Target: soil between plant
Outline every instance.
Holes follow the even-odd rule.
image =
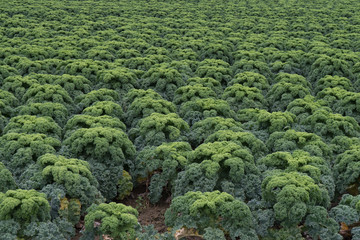
[[[167,227],[165,224],[165,219],[164,215],[167,209],[170,206],[171,200],[170,196],[165,196],[159,200],[159,202],[155,204],[151,204],[148,197],[148,193],[145,185],[141,185],[134,189],[130,196],[121,201],[120,202],[128,206],[130,206],[138,210],[139,214],[138,220],[140,224],[144,226],[149,225],[154,225],[154,227],[158,232],[162,233],[167,231]]]
[[[146,190],[146,186],[147,185],[143,184],[138,186],[132,191],[131,195],[124,199],[118,202],[134,208],[138,210],[139,214],[138,221],[143,226],[150,225],[154,225],[154,227],[158,232],[162,233],[167,231],[167,227],[165,224],[165,219],[164,215],[171,202],[171,198],[169,194],[161,198],[158,203],[152,204],[149,202],[148,193]],[[76,225],[76,235],[71,240],[79,240],[82,234],[81,235],[80,231],[84,224],[83,219]],[[200,238],[187,238],[190,240],[197,240]]]

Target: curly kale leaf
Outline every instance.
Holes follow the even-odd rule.
[[[94,232],[98,236],[103,234],[107,234],[111,237],[117,240],[134,240],[136,231],[135,232],[135,227],[138,223],[137,216],[138,218],[138,214],[137,210],[129,206],[126,206],[122,204],[117,204],[113,202],[107,204],[103,203],[98,205],[92,205],[87,211],[88,213],[85,217],[85,226],[86,232]]]
[[[185,195],[174,198],[169,208],[165,214],[165,221],[166,225],[179,229],[184,227],[189,228],[194,228],[199,230],[200,234],[205,233],[206,229],[210,228],[219,229],[230,235],[232,239],[239,237],[246,239],[258,239],[254,229],[253,221],[253,217],[249,208],[244,202],[235,199],[231,195],[217,191],[211,192],[187,192]]]
[[[243,131],[242,124],[238,122],[231,118],[215,117],[209,117],[197,122],[191,127],[191,131],[189,133],[189,139],[193,147],[194,146],[199,146],[206,139],[211,135],[220,130],[231,130],[235,132],[241,132]]]

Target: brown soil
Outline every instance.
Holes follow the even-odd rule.
[[[154,225],[154,228],[161,233],[165,232],[167,231],[167,227],[164,222],[165,218],[164,216],[165,212],[170,205],[171,200],[170,196],[164,196],[159,202],[155,204],[151,204],[149,201],[148,194],[145,184],[144,184],[135,188],[129,197],[128,197],[120,202],[124,204],[132,207],[138,210],[139,215],[138,219],[141,225],[145,226],[146,225]]]
[[[138,210],[139,214],[138,220],[142,226],[149,225],[154,225],[154,227],[158,232],[162,233],[167,231],[167,227],[164,222],[165,220],[164,214],[167,209],[170,205],[171,199],[169,195],[165,196],[156,204],[152,204],[149,202],[148,195],[145,184],[144,184],[135,188],[132,192],[130,196],[119,202],[132,207]],[[84,224],[82,219],[76,226],[76,235],[71,240],[78,240],[81,236],[80,230],[81,230]],[[194,240],[198,240],[200,238],[192,238]],[[191,238],[187,238],[190,240]]]
[[[169,207],[171,203],[171,197],[169,193],[167,195],[165,190],[165,193],[158,203],[152,204],[149,202],[148,193],[146,190],[146,185],[144,184],[135,188],[129,197],[120,202],[124,204],[131,206],[139,211],[139,215],[138,219],[142,226],[150,225],[154,225],[154,227],[158,232],[162,233],[167,231],[167,227],[165,224],[165,219],[164,215],[166,211]],[[204,238],[196,237],[186,237],[181,240],[201,240]]]
[[[79,240],[79,238],[83,235],[79,232],[83,229],[84,225],[84,218],[82,217],[80,221],[75,225],[76,233],[76,235],[70,240]]]

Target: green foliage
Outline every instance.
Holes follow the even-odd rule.
[[[24,234],[32,239],[37,240],[44,240],[49,239],[64,240],[68,239],[74,236],[75,235],[75,231],[72,224],[66,221],[59,218],[57,220],[56,218],[53,222],[47,221],[48,222],[33,223],[29,224],[27,228],[25,229]]]
[[[357,63],[352,67],[352,71],[354,75],[356,80],[354,81],[353,85],[355,89],[359,91],[360,89],[360,82],[359,78],[358,78],[360,74],[359,75],[360,71],[360,64],[358,63]],[[1,65],[0,68],[1,70]]]
[[[46,194],[52,220],[23,225],[10,220],[0,220],[0,239],[70,239],[74,236],[75,225],[90,203],[118,201],[134,190],[135,196],[145,186],[147,200],[154,203],[173,199],[190,191],[207,191],[220,190],[246,202],[252,210],[254,235],[233,237],[224,227],[204,227],[200,235],[206,239],[330,239],[339,239],[339,232],[345,238],[360,239],[359,214],[355,207],[338,203],[345,193],[359,195],[358,161],[360,110],[360,33],[359,1],[351,0],[329,1],[263,1],[141,1],[135,4],[125,1],[88,1],[28,0],[25,5],[20,1],[4,1],[0,8],[0,166],[5,188],[36,189]],[[271,202],[262,198],[261,180],[280,174],[294,173],[317,186],[331,204],[309,204],[303,197],[308,193],[296,184],[271,189],[278,198]],[[162,234],[145,227],[143,234],[139,223],[132,226],[138,239],[175,239],[174,234],[197,234],[194,228],[171,229]],[[99,231],[84,231],[81,239],[114,238]],[[82,164],[99,184],[97,191],[80,169]],[[37,162],[48,154],[56,157],[56,163],[43,166]],[[282,201],[278,208],[273,208],[285,194],[291,201]],[[285,226],[287,219],[297,223]],[[44,168],[52,169],[44,177]],[[205,154],[195,160],[200,150]]]
[[[175,49],[173,53],[172,53],[173,58],[179,60],[190,60],[194,61],[198,60],[199,57],[197,53],[193,50],[189,48],[184,48],[186,49]]]
[[[37,84],[32,84],[30,88],[26,91],[22,98],[22,102],[28,104],[33,103],[37,103],[50,102],[63,104],[69,108],[72,106],[73,102],[72,98],[70,96],[65,89],[63,89],[60,85],[56,85],[44,84],[43,85]]]
[[[199,62],[199,66],[197,67],[205,66],[222,67],[226,68],[230,67],[230,64],[222,60],[218,59],[204,59],[203,61]]]
[[[5,117],[11,117],[14,111],[14,109],[18,104],[18,99],[11,93],[7,91],[0,89],[0,109],[1,115],[3,115]]]
[[[95,116],[80,114],[82,115],[75,115],[66,122],[68,123],[64,126],[63,130],[65,131],[64,139],[70,136],[73,132],[79,129],[86,128],[104,127],[117,129],[125,131],[127,129],[126,128],[125,124],[121,122],[118,118],[112,117],[106,115],[94,117]]]
[[[63,104],[50,102],[44,102],[42,103],[32,103],[24,105],[20,107],[19,108],[19,115],[33,115],[39,117],[48,117],[52,118],[55,122],[61,126],[63,126],[66,122],[69,115],[69,111],[68,110]]]
[[[174,198],[169,208],[165,214],[165,224],[179,230],[182,227],[198,229],[201,234],[210,227],[214,229],[220,229],[226,234],[230,235],[231,239],[236,239],[236,237],[247,239],[258,239],[254,229],[253,221],[253,217],[250,210],[247,205],[243,202],[235,199],[230,195],[226,193],[220,193],[219,191],[212,192],[189,192],[182,196]]]
[[[346,91],[345,89],[338,87],[334,87],[336,88],[326,88],[320,92],[318,93],[316,97],[325,101],[328,107],[329,106],[336,113],[342,114],[342,115],[354,117],[357,121],[358,122],[360,122],[359,112],[360,112],[359,104],[360,98],[360,93]]]
[[[5,117],[1,115],[1,112],[0,114],[0,134],[2,134],[2,132],[3,128],[7,125],[8,119]]]
[[[316,82],[314,91],[317,93],[325,89],[326,88],[330,88],[339,87],[345,89],[343,90],[352,91],[354,90],[352,84],[350,80],[344,77],[334,76],[326,75],[328,76],[326,76],[322,78],[317,81]]]
[[[270,112],[260,109],[256,109],[249,108],[238,111],[238,118],[245,128],[252,131],[264,131],[270,134],[277,131],[282,131],[291,128],[296,119],[295,115],[289,112]]]
[[[16,98],[21,99],[22,97],[29,88],[34,84],[38,83],[39,82],[35,79],[30,78],[26,77],[23,77],[19,75],[14,75],[16,76],[10,76],[3,80],[2,85],[2,89],[10,92],[13,93]]]
[[[121,204],[117,204],[113,202],[107,204],[103,203],[99,205],[92,205],[87,211],[88,213],[85,217],[85,226],[86,232],[93,232],[97,236],[101,236],[103,234],[109,235],[111,237],[115,240],[135,240],[135,227],[138,223],[137,216],[138,218],[138,212],[134,208]]]
[[[222,99],[226,100],[232,108],[236,111],[246,108],[267,108],[267,105],[263,95],[262,96],[262,92],[258,89],[254,87],[249,87],[239,84],[235,84],[226,88],[222,96]]]
[[[256,60],[260,61],[265,62],[265,59],[264,54],[263,54],[260,52],[252,50],[246,51],[248,50],[239,50],[235,52],[234,53],[234,57],[236,61],[244,59],[247,60],[252,60],[256,61]]]
[[[303,45],[299,48],[303,48],[300,50],[293,50],[296,48],[292,48],[288,49],[290,51],[278,51],[274,52],[274,54],[269,55],[268,58],[271,63],[271,70],[274,72],[284,72],[292,74],[302,74],[306,73],[307,67],[304,60],[305,56],[305,54],[302,50],[307,50],[305,46]],[[280,42],[284,42],[283,38]],[[306,41],[303,39],[299,40],[302,41]],[[296,47],[298,47],[296,43],[295,42]],[[290,41],[293,40],[294,39],[290,39]]]
[[[11,76],[15,76],[19,74],[16,68],[11,67],[7,65],[0,65],[0,83],[4,84],[3,80]]]
[[[166,100],[172,100],[172,99],[177,88],[178,88],[186,84],[185,83],[180,73],[176,70],[172,68],[160,67],[153,67],[143,75],[143,79],[141,83],[142,88],[146,89],[150,88],[153,89],[162,95]]]
[[[182,60],[180,61],[172,61],[169,63],[163,63],[159,66],[170,68],[172,68],[176,70],[181,74],[183,79],[188,79],[188,78],[193,76],[194,74],[194,72],[198,65],[198,62],[194,61],[186,60]]]
[[[330,108],[325,107],[326,103],[325,102],[320,100],[316,101],[315,97],[314,97],[310,95],[306,95],[304,98],[300,98],[296,99],[289,103],[287,107],[287,111],[296,115],[297,121],[301,124],[305,119],[311,115],[317,110],[321,108],[326,109],[330,112]]]
[[[212,78],[216,80],[223,86],[227,86],[231,79],[232,73],[229,64],[226,63],[219,60],[205,59],[204,61],[200,62],[199,66],[195,72],[195,76],[202,78]]]
[[[188,162],[188,156],[192,150],[190,145],[186,142],[174,142],[170,143],[164,143],[158,147],[148,148],[144,148],[138,155],[135,164],[135,175],[138,177],[147,178],[150,174],[151,179],[149,189],[150,191],[149,196],[151,202],[155,203],[159,201],[162,195],[163,188],[169,185],[172,187],[177,176],[178,172],[184,169]]]
[[[192,126],[188,136],[189,140],[192,145],[193,146],[197,146],[199,145],[212,134],[220,130],[231,130],[235,132],[238,131],[243,131],[242,124],[238,122],[231,118],[215,117],[208,117],[203,120],[197,122]]]
[[[339,226],[337,222],[332,218],[330,218],[328,213],[326,209],[323,207],[319,206],[309,207],[309,211],[305,221],[305,229],[304,229],[308,234],[310,236],[314,239],[321,238],[319,239],[323,239],[340,240],[344,238],[338,233],[339,231]]]
[[[275,219],[281,222],[281,225],[285,227],[293,227],[299,224],[306,215],[311,206],[322,206],[327,207],[331,203],[326,189],[319,187],[311,177],[297,172],[290,172],[274,171],[264,179],[261,185],[263,199],[272,205],[275,213]]]
[[[274,152],[259,160],[257,164],[258,164],[259,168],[264,168],[260,165],[264,165],[266,170],[272,170],[279,169],[285,172],[300,172],[308,175],[313,178],[315,182],[319,183],[321,178],[331,174],[330,165],[324,159],[320,157],[312,156],[307,152],[301,150],[297,150],[292,153],[286,152]]]
[[[120,49],[117,54],[117,57],[120,58],[128,59],[137,57],[141,57],[141,54],[138,50],[134,49]]]
[[[32,60],[43,60],[47,58],[51,58],[54,53],[54,49],[50,48],[52,47],[48,47],[40,48],[39,46],[27,44],[25,44],[21,46],[19,50],[23,53],[21,54]]]
[[[264,201],[260,201],[255,199],[251,199],[247,204],[249,207],[254,217],[254,221],[255,229],[257,233],[260,237],[263,237],[268,234],[269,230],[274,224],[275,219],[274,216],[274,211],[266,206],[266,204]]]
[[[158,54],[163,55],[169,55],[169,51],[165,48],[161,47],[149,47],[144,53],[148,55]]]
[[[237,84],[241,84],[244,86],[250,87],[254,87],[262,91],[262,92],[266,92],[270,87],[268,81],[265,76],[261,75],[260,73],[250,72],[241,72],[243,73],[236,74],[229,84],[229,86],[232,85]]]
[[[270,64],[271,69],[273,73],[285,72],[291,74],[302,74],[302,72],[301,65],[298,63],[290,61],[289,62],[287,61],[283,62],[283,61],[278,60]]]
[[[271,79],[272,75],[272,74],[269,67],[268,66],[265,62],[259,61],[249,60],[243,59],[239,61],[237,61],[235,62],[232,67],[234,75],[245,72],[252,72],[261,74],[267,78],[267,79]]]
[[[180,105],[185,102],[192,101],[197,100],[195,99],[212,98],[217,98],[216,94],[212,89],[208,87],[204,87],[204,86],[200,84],[196,84],[194,85],[189,85],[181,87],[179,87],[176,91],[174,96],[173,103],[177,105]]]
[[[122,179],[122,177],[123,165],[111,163],[107,163],[97,162],[93,160],[90,159],[91,171],[101,187],[99,190],[104,197],[106,201],[109,201],[114,200],[118,197],[119,193],[118,191],[119,187],[119,184]]]
[[[68,159],[60,155],[49,154],[45,154],[38,158],[37,163],[42,167],[41,173],[44,180],[47,184],[51,184],[56,183],[57,185],[61,185],[65,187],[66,192],[66,196],[71,198],[75,198],[80,200],[82,205],[86,207],[91,205],[100,195],[97,189],[98,185],[97,181],[93,176],[90,170],[90,164],[82,160],[76,159]]]
[[[124,170],[123,171],[122,176],[120,180],[119,179],[118,188],[118,199],[121,200],[128,196],[129,196],[133,189],[133,186],[132,179],[129,173]]]
[[[45,134],[50,137],[52,137],[60,139],[62,130],[56,122],[52,118],[48,117],[38,117],[30,115],[21,115],[16,117],[11,118],[7,125],[4,129],[4,134],[9,133],[23,133],[32,134],[36,133]]]
[[[324,157],[327,161],[331,161],[332,157],[331,148],[322,141],[320,137],[315,134],[311,133],[303,132],[298,132],[294,130],[288,130],[285,132],[276,132],[272,133],[266,143],[267,146],[271,152],[282,151],[292,152],[298,149],[306,151],[315,156]]]
[[[306,78],[300,75],[296,74],[282,73],[278,73],[274,79],[274,84],[282,82],[285,83],[299,84],[307,88],[311,89],[311,85],[306,79]]]
[[[200,54],[201,59],[219,59],[229,63],[233,62],[232,61],[232,54],[231,56],[232,49],[224,44],[219,44],[209,44],[205,45],[205,46],[201,55]]]
[[[359,167],[359,163],[358,159],[359,159],[360,148],[357,146],[353,146],[352,148],[337,156],[333,166],[334,176],[336,184],[336,190],[340,193],[344,193],[348,188],[351,192],[351,188],[355,188],[355,191],[358,191],[359,179],[359,171],[357,170]]]
[[[101,187],[100,191],[108,200],[115,198],[117,195],[117,186],[118,182],[122,176],[123,165],[131,165],[135,154],[135,147],[122,130],[108,127],[93,127],[91,128],[81,128],[76,130],[67,138],[63,141],[64,147],[63,152],[73,157],[77,157],[90,162],[92,172]]]
[[[102,47],[101,46],[97,46],[95,47],[94,47],[85,52],[85,54],[87,58],[102,61],[111,61],[115,59],[114,55],[113,55],[108,51]]]
[[[69,95],[73,98],[79,95],[84,94],[90,92],[92,83],[87,79],[84,77],[79,75],[75,76],[74,75],[64,74],[60,76],[59,75],[41,74],[31,74],[25,77],[27,78],[36,80],[39,84],[46,84],[59,85],[68,92]]]
[[[288,227],[290,228],[284,227],[286,228],[275,229],[271,229],[269,230],[269,234],[264,238],[262,239],[267,240],[277,239],[280,240],[304,240],[304,238],[302,236],[301,231],[299,227]]]
[[[205,42],[202,40],[197,38],[200,38],[198,37],[194,38],[192,38],[187,41],[184,46],[184,48],[189,48],[198,53],[200,53],[201,50],[204,46]],[[186,33],[186,36],[189,36],[195,33],[199,34],[199,32],[193,31]]]
[[[59,72],[58,70],[63,62],[57,59],[46,59],[44,60],[34,61],[32,65],[37,66],[40,68],[38,69],[35,68],[35,71],[33,69],[29,68],[27,73],[25,74],[30,74],[35,72],[40,74],[50,74],[55,75],[53,74],[58,74]]]
[[[247,150],[245,150],[238,145],[231,142],[227,142],[223,141],[224,142],[217,142],[202,144],[194,150],[190,157],[190,162],[201,162],[207,160],[211,160],[220,164],[224,164],[229,166],[233,165],[235,167],[236,164],[233,159],[236,158],[240,158],[239,162],[243,162],[239,164],[238,173],[230,171],[232,174],[243,174],[244,172],[255,173],[257,172],[253,165],[253,159],[251,155]],[[235,176],[228,176],[235,181],[240,180],[235,178]],[[231,161],[225,161],[228,159],[232,159]]]
[[[3,239],[6,240],[12,240],[17,238],[17,232],[18,232],[20,228],[20,224],[11,219],[12,220],[0,220],[0,233]]]
[[[354,224],[358,222],[360,218],[360,195],[354,196],[348,194],[344,194],[341,199],[338,205],[334,207],[330,210],[329,215],[339,223],[345,223],[346,225],[350,225]]]
[[[158,232],[154,227],[153,225],[148,225],[146,226],[141,226],[141,228],[137,230],[136,235],[137,239],[148,240],[156,239],[161,240],[173,240],[174,238],[175,237],[168,232],[162,233],[158,233]]]
[[[222,240],[226,240],[225,235],[224,237],[224,232],[222,230],[215,228],[207,227],[209,228],[205,228],[205,232],[202,237],[206,240],[217,240],[215,239]]]
[[[2,162],[0,162],[0,192],[4,192],[3,193],[9,190],[12,190],[16,188],[16,184],[13,177],[12,173],[7,169],[6,168]]]
[[[123,102],[124,102],[125,110],[126,111],[128,106],[136,99],[139,98],[148,97],[153,99],[156,100],[162,99],[161,95],[153,90],[153,89],[144,90],[142,89],[131,89],[125,96]]]
[[[38,192],[34,190],[26,190],[19,189],[15,190],[9,190],[5,193],[0,193],[0,220],[8,220],[12,219],[18,223],[23,227],[28,224],[32,222],[41,222],[45,221],[50,220],[50,205],[46,199],[46,195]]]
[[[40,61],[33,61],[27,58],[28,57],[23,57],[15,56],[19,58],[17,59],[13,59],[14,55],[12,55],[3,60],[6,61],[4,62],[11,66],[16,68],[18,70],[19,74],[24,76],[33,72],[42,72],[43,68],[45,68],[45,65],[42,65]]]
[[[172,193],[173,197],[184,195],[186,192],[193,191],[199,191],[204,192],[209,191],[213,191],[215,188],[219,179],[218,173],[220,170],[220,165],[215,162],[209,161],[211,160],[207,160],[200,163],[193,163],[186,166],[184,171],[179,172],[174,184],[174,189]],[[226,181],[230,186],[225,185],[225,186],[229,192],[234,193],[239,196],[244,196],[242,189],[234,189],[234,185]]]
[[[331,198],[334,196],[335,184],[333,179],[333,175],[331,170],[330,165],[326,160],[321,157],[312,156],[307,152],[301,150],[297,150],[292,153],[286,152],[276,152],[272,153],[261,159],[257,162],[258,168],[264,171],[275,170],[281,170],[284,172],[296,172],[303,173],[311,177],[315,182],[317,184],[325,186]]]
[[[165,142],[169,142],[186,140],[185,134],[189,129],[189,125],[183,120],[175,113],[164,114],[158,113],[152,113],[151,115],[140,120],[136,127],[137,128],[132,128],[129,132],[129,137],[134,143],[138,149],[140,149],[148,145],[154,146],[158,146]]]
[[[144,71],[148,71],[156,62],[155,59],[152,59],[148,57],[132,57],[134,58],[125,59],[123,63],[125,67],[132,69]]]
[[[205,173],[205,177],[210,179],[214,176],[216,176],[216,187],[222,189],[222,191],[229,192],[238,197],[243,195],[243,191],[248,198],[256,197],[259,189],[255,188],[256,184],[260,184],[258,175],[259,173],[255,165],[254,158],[251,153],[251,152],[239,145],[233,142],[222,141],[220,142],[205,143],[196,148],[189,156],[190,163],[198,163]],[[186,172],[192,172],[190,165],[177,181],[177,185],[175,190],[177,195],[201,186],[205,188],[206,181],[198,182],[191,182],[191,180],[183,177],[187,175]]]
[[[102,89],[95,90],[83,95],[79,95],[75,100],[77,107],[78,108],[82,110],[85,108],[90,106],[95,103],[99,101],[110,101],[117,102],[119,99],[119,94],[114,90],[104,88],[100,88]]]
[[[66,46],[57,50],[57,53],[56,58],[63,60],[68,60],[72,59],[81,58],[82,54],[81,50],[80,48],[70,47],[66,47]]]
[[[195,77],[191,78],[188,78],[187,81],[187,85],[191,85],[190,86],[199,84],[205,87],[207,87],[211,89],[218,95],[219,95],[223,92],[222,87],[220,82],[212,78],[208,77],[206,78]]]
[[[84,208],[83,210],[82,207],[81,202],[77,199],[69,199],[65,197],[60,198],[58,194],[60,204],[54,208],[52,205],[52,211],[57,210],[58,210],[57,214],[61,217],[60,218],[64,220],[69,222],[72,226],[80,221],[81,213],[84,212]],[[51,199],[50,202],[53,203],[55,202],[54,199]],[[50,186],[52,185],[46,185],[45,189]],[[44,187],[43,190],[41,191],[44,191]],[[49,194],[48,197],[49,199]]]
[[[267,92],[266,98],[270,107],[271,111],[285,111],[286,107],[290,104],[289,103],[296,99],[300,98],[304,98],[306,95],[310,95],[310,89],[300,84],[293,83],[289,82],[281,81],[272,86],[268,93]]]
[[[89,59],[79,59],[75,60],[70,60],[66,62],[65,61],[63,65],[61,68],[61,72],[71,75],[80,75],[91,81],[95,81],[97,76],[98,72],[105,69],[107,63],[104,61],[96,61]]]
[[[353,146],[358,145],[360,146],[360,138],[355,137],[351,138],[344,136],[336,136],[335,138],[331,140],[330,145],[330,146],[332,149],[333,153],[337,155],[338,154],[344,153],[346,150],[350,150]]]
[[[336,76],[336,75],[341,77],[352,78],[351,68],[350,66],[346,61],[332,57],[327,56],[325,55],[321,55],[320,57],[316,59],[316,61],[312,64],[309,75],[308,77],[310,81],[314,82],[326,76],[327,75]]]
[[[38,157],[46,153],[55,153],[56,151],[61,145],[60,141],[54,138],[41,134],[10,133],[3,135],[0,139],[0,159],[9,169],[13,173],[15,178],[19,177],[28,166],[36,161]]]
[[[82,128],[78,129],[71,134],[68,138],[64,140],[64,144],[67,148],[69,150],[69,154],[73,156],[77,156],[88,161],[92,161],[106,163],[111,166],[115,166],[124,164],[129,161],[134,157],[135,153],[135,149],[131,142],[128,138],[126,134],[121,130],[107,127],[93,127],[91,128]]]
[[[360,127],[355,119],[351,117],[347,116],[343,116],[339,114],[335,114],[323,109],[314,111],[312,115],[308,116],[302,123],[305,127],[305,129],[314,133],[322,137],[326,141],[331,141],[334,137],[339,136],[356,137],[360,136]]]
[[[268,151],[266,146],[262,141],[255,137],[255,135],[250,132],[246,132],[229,130],[219,130],[210,135],[205,139],[205,143],[210,143],[218,141],[226,141],[235,143],[245,149],[251,152],[255,159],[255,160],[265,155]]]
[[[100,87],[112,89],[120,91],[121,95],[122,95],[126,94],[129,90],[133,88],[137,88],[138,85],[137,80],[137,76],[130,69],[124,68],[116,68],[114,69],[108,70],[104,70],[99,72],[97,78]]]
[[[171,58],[168,56],[160,54],[153,54],[155,55],[150,55],[149,58],[155,62],[155,64],[169,63],[171,62]],[[152,67],[149,69],[150,70]]]
[[[360,228],[359,227],[355,227],[351,229],[351,233],[353,238],[355,238],[355,239],[360,237]]]
[[[120,105],[114,102],[110,101],[99,101],[86,108],[82,111],[82,114],[87,115],[93,116],[94,117],[98,117],[107,115],[116,118],[123,119],[123,115],[124,115],[122,108]]]
[[[341,87],[336,86],[338,87],[329,87],[324,89],[317,93],[316,98],[319,99],[320,99],[326,103],[326,105],[332,108],[333,106],[342,100],[345,96],[349,95],[350,92]]]
[[[135,127],[140,120],[149,116],[153,113],[168,114],[173,113],[176,111],[176,107],[173,103],[163,99],[154,99],[150,97],[146,96],[142,97],[139,97],[135,99],[134,100],[129,106],[125,115],[126,120],[128,126],[130,126]]]
[[[184,103],[180,106],[179,114],[184,120],[188,122],[190,126],[191,126],[197,122],[205,119],[208,117],[218,117],[216,116],[227,118],[234,118],[236,113],[232,110],[227,102],[223,100],[219,100],[211,98],[206,98],[204,99],[197,99],[197,100]]]

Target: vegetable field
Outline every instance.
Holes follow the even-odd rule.
[[[163,0],[116,1],[112,0],[10,0],[0,2],[0,240],[103,240],[178,240],[182,239],[229,240],[323,240],[360,239],[360,0]],[[144,209],[158,211],[158,217],[152,216],[144,221]]]

